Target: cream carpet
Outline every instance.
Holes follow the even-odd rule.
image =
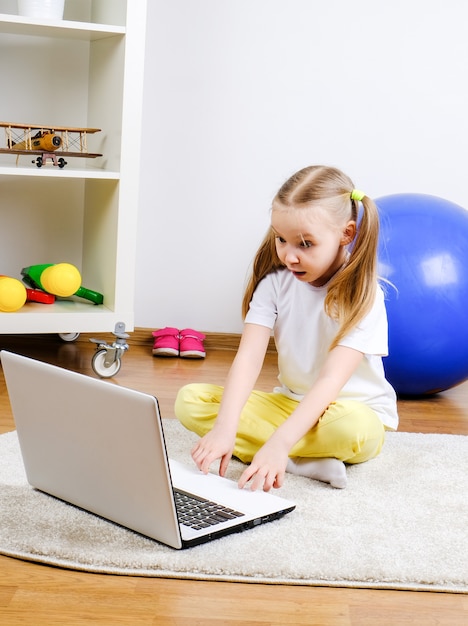
[[[383,451],[377,459],[348,469],[348,488],[336,490],[315,481],[289,475],[280,495],[297,502],[297,509],[281,520],[184,551],[177,551],[140,536],[30,488],[25,479],[16,433],[0,435],[0,554],[67,568],[99,573],[213,580],[462,592],[468,592],[468,437],[452,435],[389,433]],[[190,462],[188,453],[195,438],[174,420],[164,420],[170,456]],[[240,475],[242,464],[232,461],[230,477],[234,479]]]

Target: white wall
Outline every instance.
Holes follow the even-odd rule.
[[[190,327],[208,332],[241,332],[240,304],[249,264],[268,225],[270,200],[288,175],[306,165],[320,163],[339,166],[354,179],[355,185],[374,197],[392,193],[413,192],[439,195],[468,208],[468,94],[466,68],[468,59],[468,3],[464,0],[248,0],[153,0],[149,2],[144,120],[146,137],[143,148],[137,266],[136,327]]]

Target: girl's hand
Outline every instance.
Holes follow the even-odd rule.
[[[224,476],[233,452],[235,440],[235,433],[233,437],[223,429],[219,428],[214,428],[198,441],[193,448],[191,452],[192,457],[199,470],[206,474],[208,473],[211,464],[218,459],[221,459],[219,470],[219,475]]]
[[[202,472],[207,473],[212,462],[221,458],[219,474],[224,476],[234,449],[239,417],[246,402],[260,373],[270,338],[271,331],[267,326],[245,323],[239,347],[228,375],[224,389],[220,407],[213,429],[198,441],[192,450],[192,457],[198,467]]]
[[[260,488],[267,492],[272,488],[279,488],[283,485],[286,467],[288,459],[288,453],[283,444],[268,440],[256,454],[248,468],[242,474],[238,482],[239,488],[243,488],[251,479],[250,489],[254,491]]]

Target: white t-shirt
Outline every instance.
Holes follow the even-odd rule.
[[[298,280],[287,269],[281,269],[266,276],[258,285],[254,293],[245,322],[261,325],[273,329],[278,354],[279,380],[282,386],[274,390],[300,401],[314,383],[326,359],[329,347],[338,330],[338,324],[325,313],[324,302],[327,291],[327,285],[318,288]],[[385,378],[382,357],[388,355],[387,319],[383,292],[379,286],[373,307],[369,313],[339,344],[362,352],[364,357],[357,369],[342,389],[337,399],[344,400],[354,400],[364,403],[374,409],[385,426],[394,430],[399,426],[395,392]]]

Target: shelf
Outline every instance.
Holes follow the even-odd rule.
[[[133,314],[118,314],[102,305],[94,305],[90,303],[69,300],[57,302],[52,305],[33,303],[28,303],[19,311],[12,313],[0,313],[0,323],[3,334],[29,333],[27,334],[82,332],[103,332],[103,329],[112,329],[118,321],[125,321],[128,330],[132,330],[133,326],[129,323],[133,318]]]
[[[8,34],[74,39],[89,41],[111,37],[118,35],[125,35],[126,29],[122,26],[105,25],[85,22],[79,22],[63,20],[51,21],[45,20],[41,22],[36,19],[31,19],[8,14],[0,14],[0,32]]]
[[[84,168],[74,168],[67,166],[61,169],[58,167],[49,164],[39,168],[31,164],[29,167],[21,166],[16,166],[14,163],[10,165],[0,164],[0,176],[22,176],[46,178],[63,178],[113,180],[120,180],[120,173],[115,171],[108,171],[100,169]],[[14,161],[14,154],[11,159]]]
[[[32,161],[34,155],[15,155],[5,152],[5,142],[0,139],[0,248],[2,252],[1,274],[18,278],[23,267],[34,264],[68,262],[78,267],[86,286],[104,295],[104,305],[97,305],[75,298],[57,301],[53,306],[29,302],[17,312],[0,314],[0,334],[73,333],[99,333],[112,331],[118,322],[123,322],[129,331],[133,329],[135,254],[137,226],[136,208],[138,193],[146,19],[146,0],[98,0],[70,0],[65,8],[66,20],[43,20],[6,13],[15,4],[14,0],[0,0],[0,40],[2,60],[0,74],[2,85],[2,119],[58,125],[102,128],[102,132],[90,141],[89,153],[104,155],[96,158],[62,155],[68,163],[63,169],[48,162],[40,169]]]

